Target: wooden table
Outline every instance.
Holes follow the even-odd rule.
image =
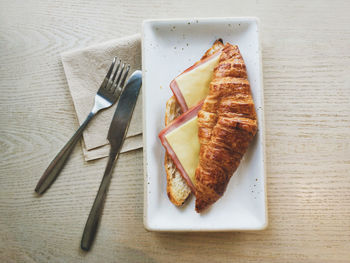
[[[350,1],[281,1],[277,0],[233,1],[160,1],[155,0],[127,1],[107,1],[31,0],[25,1],[5,0],[0,3],[0,88],[0,262],[9,262],[214,262],[350,262],[350,17]],[[76,148],[70,161],[52,188],[41,198],[36,197],[33,190],[38,179],[49,162],[78,126],[59,55],[61,52],[140,32],[142,19],[149,18],[192,17],[197,16],[258,16],[261,20],[266,123],[269,226],[267,231],[242,233],[150,233],[143,229],[143,178],[142,149],[121,155],[115,170],[98,235],[92,251],[86,254],[78,248],[83,228],[101,179],[106,159],[85,163],[80,146]]]

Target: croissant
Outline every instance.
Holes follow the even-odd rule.
[[[199,128],[198,133],[200,145],[200,151],[199,164],[195,172],[196,184],[196,202],[195,207],[197,212],[201,212],[220,198],[224,193],[231,177],[238,167],[243,156],[257,131],[257,119],[249,83],[245,64],[239,50],[238,46],[227,43],[223,49],[220,57],[218,66],[214,69],[214,73],[212,81],[209,88],[209,93],[205,100],[202,108],[198,114],[198,124]]]

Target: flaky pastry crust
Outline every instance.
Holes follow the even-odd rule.
[[[214,72],[213,79],[210,85],[209,94],[205,100],[202,109],[198,112],[199,140],[201,145],[200,152],[200,161],[195,173],[196,181],[196,211],[201,212],[220,198],[224,193],[231,177],[238,167],[243,156],[257,131],[257,119],[253,100],[247,75],[246,67],[237,45],[226,44],[221,53],[219,63]]]

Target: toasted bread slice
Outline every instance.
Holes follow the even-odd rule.
[[[167,176],[167,193],[170,200],[174,205],[179,206],[183,204],[189,196],[191,192],[190,188],[182,177],[180,173],[177,169],[171,158],[170,158],[166,152],[165,159],[165,168]],[[168,100],[166,104],[165,123],[166,126],[179,116],[182,114],[181,109],[174,96]]]
[[[176,206],[180,206],[187,200],[191,193],[191,189],[190,188],[177,169],[174,163],[168,154],[166,152],[165,157],[165,167],[167,178],[167,194],[171,202]],[[183,113],[174,95],[166,102],[165,123],[166,126]],[[224,46],[222,40],[218,38],[214,43],[212,47],[208,49],[201,59],[202,60],[219,51]]]

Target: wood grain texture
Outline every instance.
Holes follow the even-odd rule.
[[[156,0],[86,1],[2,0],[0,6],[0,262],[267,262],[350,262],[350,11],[350,1],[282,1],[274,0],[236,1],[223,0],[214,5],[212,1],[164,1]],[[55,154],[77,128],[77,122],[59,56],[60,52],[139,32],[141,20],[149,18],[190,17],[196,16],[256,16],[260,18],[263,53],[266,127],[269,223],[267,231],[242,233],[151,233],[144,230],[142,222],[143,200],[143,183],[142,150],[122,154],[115,169],[99,231],[92,252],[84,253],[79,250],[81,234],[101,178],[105,160],[84,163],[81,149],[76,148],[71,159],[54,185],[42,198],[36,198],[33,190],[39,177]]]

